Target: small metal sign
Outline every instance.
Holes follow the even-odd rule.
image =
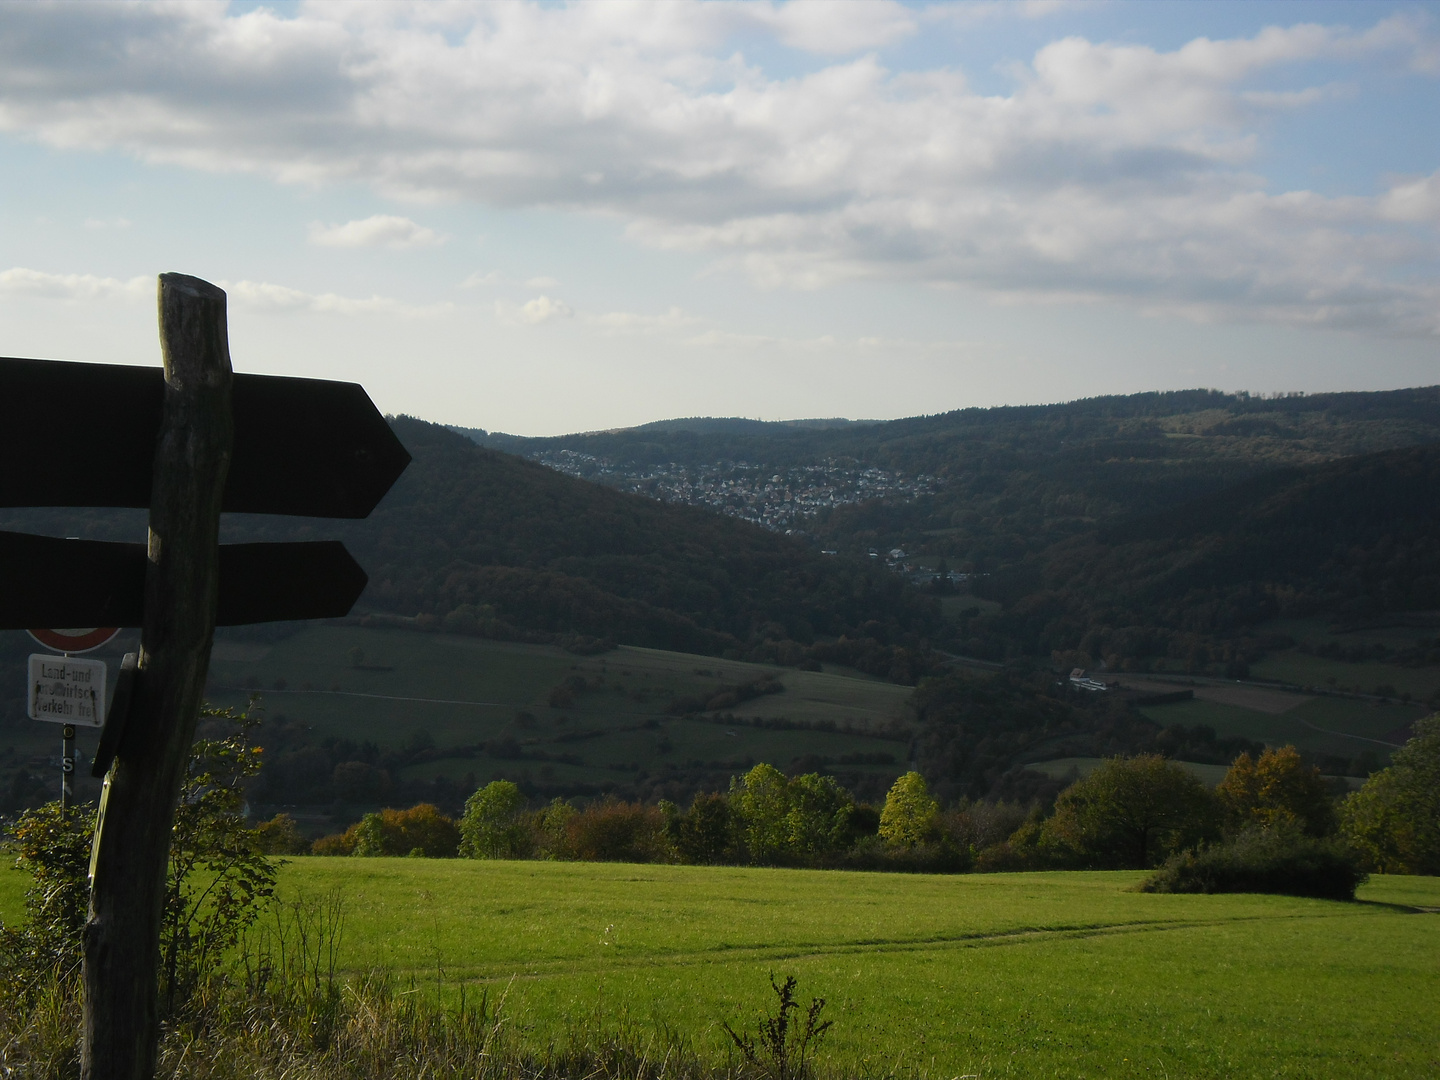
[[[32,719],[63,724],[98,728],[103,726],[106,697],[106,666],[103,661],[36,654],[31,654],[28,659],[27,715]]]
[[[73,654],[91,651],[104,645],[119,633],[119,627],[92,627],[88,628],[48,629],[31,628],[27,632],[30,637],[40,644],[59,652]]]

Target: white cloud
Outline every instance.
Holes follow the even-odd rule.
[[[531,300],[520,306],[518,314],[521,321],[533,325],[552,321],[556,319],[573,317],[574,311],[562,301],[543,295]]]
[[[446,313],[455,307],[448,303],[420,306],[410,305],[388,297],[351,298],[332,293],[313,294],[278,284],[243,280],[235,283],[220,282],[232,305],[258,312],[280,313],[301,312],[348,316],[372,314],[384,314],[409,318],[424,318]]]
[[[309,242],[321,246],[352,248],[383,247],[393,249],[417,248],[438,246],[446,242],[446,237],[405,217],[386,215],[377,215],[364,219],[351,221],[341,225],[326,226],[319,223],[312,223],[309,229]]]
[[[556,288],[560,283],[557,279],[547,276],[537,276],[529,279],[524,283],[527,288],[538,289]]]
[[[519,306],[503,300],[495,302],[495,311],[498,318],[504,323],[513,324],[538,325],[562,319],[573,318],[575,313],[571,307],[562,301],[543,294]]]
[[[0,272],[0,294],[16,294],[63,301],[91,301],[99,299],[136,300],[154,296],[156,285],[154,277],[139,276],[124,280],[87,274],[57,274],[17,267]]]
[[[1391,220],[1403,222],[1427,222],[1440,224],[1440,171],[1426,177],[1395,185],[1379,199],[1380,212]]]
[[[607,334],[649,335],[673,331],[693,326],[701,320],[673,306],[663,313],[655,316],[629,312],[611,312],[594,317],[593,322],[598,329]]]
[[[1010,297],[1119,299],[1148,310],[1434,333],[1433,266],[1440,250],[1429,188],[1398,187],[1376,199],[1274,191],[1253,170],[1267,112],[1313,108],[1342,89],[1305,81],[1306,62],[1382,64],[1422,71],[1434,66],[1435,34],[1423,17],[1388,18],[1363,31],[1301,23],[1230,40],[1197,39],[1173,50],[1071,37],[1049,43],[1015,71],[1012,93],[980,94],[955,69],[891,72],[877,50],[951,14],[894,5],[668,4],[307,5],[292,19],[263,8],[232,16],[222,5],[0,5],[0,127],[56,146],[122,150],[145,160],[309,184],[364,183],[391,197],[575,209],[619,218],[635,242],[707,252],[767,285],[811,289],[854,277],[898,278]],[[443,239],[406,218],[378,217],[316,230],[316,242],[415,246]],[[785,78],[770,77],[734,47],[757,33],[799,52],[833,57]],[[557,309],[522,307],[506,317],[541,323],[557,317]]]

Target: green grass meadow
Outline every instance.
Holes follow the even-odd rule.
[[[338,889],[346,911],[341,963],[352,972],[385,966],[416,994],[504,994],[505,1012],[531,1042],[544,1045],[578,1024],[668,1026],[691,1036],[700,1051],[722,1053],[727,1042],[720,1022],[749,1026],[769,1004],[768,973],[797,975],[803,997],[824,996],[835,1026],[821,1059],[864,1072],[904,1071],[930,1077],[1435,1077],[1440,1071],[1440,878],[1376,878],[1354,904],[1262,896],[1163,896],[1131,892],[1137,873],[1077,873],[929,876],[654,865],[302,858],[283,866],[281,895],[319,897]],[[6,874],[0,904],[14,913],[22,874]]]

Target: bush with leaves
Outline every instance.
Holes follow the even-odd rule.
[[[27,872],[32,879],[25,892],[24,919],[19,925],[0,928],[0,998],[29,1007],[44,984],[51,983],[71,989],[78,981],[82,956],[82,933],[86,920],[89,895],[87,872],[96,809],[93,803],[63,810],[57,801],[23,812],[8,830],[18,869]]]
[[[1341,806],[1342,832],[1372,870],[1383,873],[1440,874],[1440,714],[1416,722],[1413,737],[1393,755],[1391,766],[1372,775],[1361,790],[1350,795]]]
[[[183,1016],[203,1007],[204,990],[218,974],[225,956],[251,924],[274,890],[275,868],[262,852],[244,817],[244,784],[260,771],[260,755],[249,739],[257,723],[249,714],[205,707],[200,717],[208,735],[192,746],[173,821],[160,940],[160,1000],[167,1016]],[[30,872],[25,925],[0,932],[0,965],[5,980],[0,990],[27,1002],[41,985],[66,994],[78,993],[83,931],[89,898],[88,865],[96,813],[93,805],[62,810],[53,803],[24,813],[10,829],[20,869]]]
[[[1224,843],[1175,854],[1141,886],[1142,891],[1173,893],[1265,893],[1353,901],[1356,888],[1368,878],[1355,852],[1338,839],[1309,836],[1295,821],[1283,820],[1270,826],[1252,825]]]
[[[251,745],[250,736],[260,721],[247,713],[205,707],[200,714],[203,727],[219,736],[197,740],[192,748],[175,813],[172,829],[166,895],[161,932],[161,999],[170,1015],[186,1008],[273,893],[277,867],[259,848],[255,832],[246,825],[244,785],[261,771],[261,750]]]
[[[650,862],[669,860],[663,811],[659,807],[621,801],[608,798],[592,804],[568,817],[565,826],[571,857],[587,861]]]
[[[291,855],[306,854],[311,851],[311,842],[304,838],[292,816],[282,812],[275,815],[272,819],[255,826],[253,839],[257,850],[268,855]]]

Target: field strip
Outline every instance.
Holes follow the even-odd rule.
[[[904,940],[866,940],[827,945],[804,943],[781,946],[720,946],[702,951],[662,953],[626,956],[616,951],[602,958],[569,958],[525,963],[517,961],[507,970],[492,964],[446,968],[449,975],[470,982],[494,983],[515,979],[531,980],[641,968],[699,967],[717,964],[789,961],[863,954],[867,955],[993,947],[1163,931],[1196,929],[1259,922],[1280,922],[1347,917],[1339,912],[1332,914],[1307,914],[1173,921],[1149,920],[1108,924],[1084,924],[1048,928],[1023,927],[1006,930]]]
[[[515,708],[515,703],[507,703],[403,696],[336,690],[312,689],[297,689],[269,690],[217,684],[216,689],[256,693],[263,697],[275,694],[344,696],[380,700],[483,707]]]

